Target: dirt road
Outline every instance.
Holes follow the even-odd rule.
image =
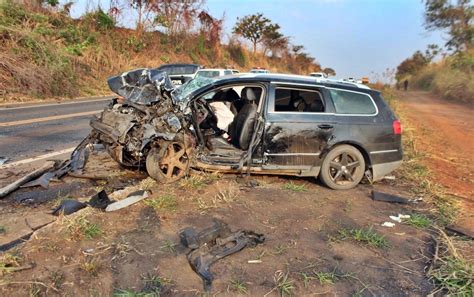
[[[474,199],[474,106],[441,100],[426,92],[399,92],[398,97],[402,99],[403,108],[411,124],[420,138],[417,149],[426,153],[426,163],[437,181],[445,187],[449,193],[461,198],[465,217],[463,221],[471,221],[470,225],[473,227]]]

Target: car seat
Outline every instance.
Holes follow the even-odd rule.
[[[244,150],[248,149],[254,130],[254,124],[256,119],[257,113],[258,101],[262,92],[261,88],[257,87],[246,87],[242,90],[241,97],[242,101],[245,103],[241,109],[235,117],[233,122],[229,130],[232,144]]]

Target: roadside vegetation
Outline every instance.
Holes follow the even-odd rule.
[[[147,1],[113,1],[118,4],[105,11],[98,7],[90,8],[78,19],[70,18],[69,12],[74,3],[60,5],[55,1],[25,1],[20,5],[17,1],[8,0],[0,2],[0,84],[0,102],[32,98],[88,96],[108,93],[105,80],[110,76],[135,68],[156,67],[166,63],[195,63],[210,67],[230,67],[245,72],[254,67],[264,67],[274,72],[306,73],[323,70],[317,61],[305,52],[304,46],[291,44],[289,38],[280,32],[280,26],[261,14],[245,16],[236,21],[233,32],[224,42],[223,19],[213,17],[205,9],[204,1],[189,0],[182,10],[178,1],[157,1],[155,6]],[[139,16],[135,29],[123,28],[118,20],[133,9]],[[327,67],[330,74],[335,71]],[[247,49],[250,42],[252,49]]]
[[[396,78],[398,87],[403,89],[406,80],[409,88],[430,91],[446,99],[474,103],[474,28],[473,23],[474,11],[469,1],[425,0],[425,28],[429,31],[441,30],[446,33],[447,43],[442,47],[433,44],[428,46],[425,52],[417,51],[410,57],[403,61],[397,68]]]

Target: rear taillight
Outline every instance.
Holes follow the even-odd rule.
[[[393,133],[396,135],[401,135],[402,133],[402,129],[401,122],[398,120],[394,120],[393,123]]]

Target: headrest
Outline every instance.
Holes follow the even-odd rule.
[[[241,98],[250,101],[254,101],[260,98],[261,89],[257,87],[251,88],[253,87],[245,87],[244,89],[243,87],[241,94]]]

